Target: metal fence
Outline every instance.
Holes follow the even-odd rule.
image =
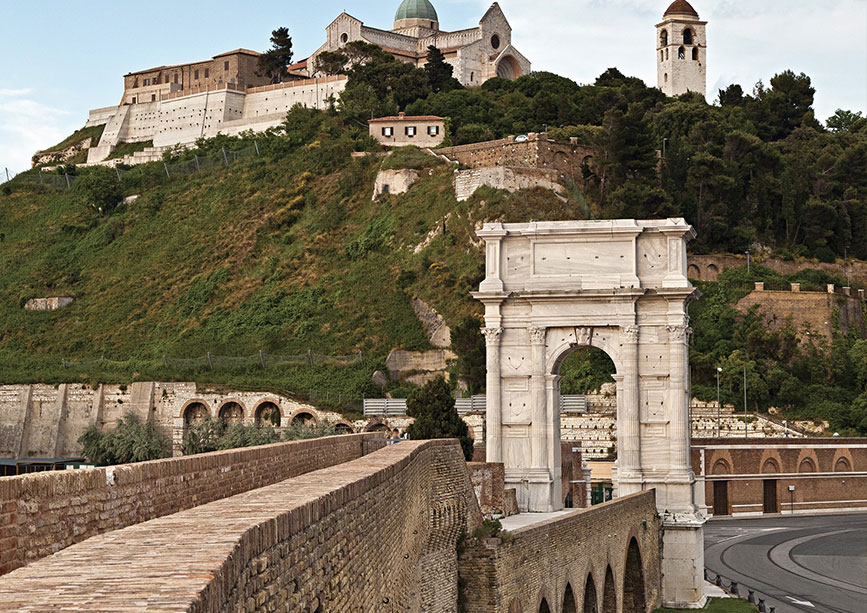
[[[117,368],[126,368],[147,365],[175,370],[247,370],[253,368],[263,369],[291,365],[320,365],[324,364],[340,366],[346,366],[358,363],[362,360],[361,352],[346,356],[332,356],[319,354],[309,350],[304,354],[273,354],[260,351],[256,354],[243,356],[221,356],[209,352],[202,356],[191,358],[178,358],[165,355],[157,359],[138,359],[116,360],[103,357],[98,359],[73,361],[61,359],[63,368],[90,368],[94,367]]]
[[[363,399],[363,411],[365,415],[386,416],[398,416],[406,414],[406,399]],[[486,411],[486,397],[482,395],[477,395],[470,398],[459,398],[455,400],[455,406],[459,414],[463,415],[469,413]],[[586,396],[580,395],[560,395],[560,413],[581,413],[586,412],[587,406]]]
[[[153,186],[177,176],[186,176],[217,171],[228,167],[239,162],[255,158],[260,156],[259,143],[255,141],[252,145],[236,150],[228,150],[223,148],[218,152],[206,155],[194,154],[192,158],[176,162],[156,161],[136,165],[126,169],[115,166],[114,170],[119,181],[123,184],[141,187]],[[79,175],[60,174],[53,172],[23,173],[15,174],[6,168],[0,176],[0,182],[10,182],[17,177],[17,182],[30,185],[43,185],[69,191]]]

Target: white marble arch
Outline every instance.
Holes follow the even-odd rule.
[[[581,346],[597,347],[609,355],[616,366],[618,454],[615,488],[620,496],[655,488],[658,509],[663,516],[665,552],[663,601],[668,605],[694,607],[703,605],[703,517],[694,497],[695,481],[689,462],[688,303],[698,294],[687,278],[686,244],[696,233],[683,219],[643,221],[627,220],[487,224],[476,234],[486,242],[486,277],[474,297],[485,305],[487,358],[486,459],[504,463],[507,486],[515,489],[521,511],[548,512],[561,509],[559,369],[566,357]]]

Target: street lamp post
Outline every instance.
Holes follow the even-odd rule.
[[[720,376],[722,372],[722,368],[717,367],[716,380],[717,378],[717,438],[721,438],[721,415],[720,392]]]
[[[745,253],[747,257],[747,262],[748,274],[750,273],[751,255],[749,248]]]
[[[748,427],[747,404],[747,377],[746,366],[744,366],[744,404],[745,438],[748,438]]]

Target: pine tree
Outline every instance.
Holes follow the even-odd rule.
[[[257,75],[262,76],[267,76],[272,84],[281,83],[288,74],[287,68],[291,65],[293,56],[292,47],[292,40],[287,27],[280,27],[272,32],[271,38],[272,48],[259,56]]]
[[[455,400],[451,395],[451,391],[444,378],[439,377],[414,390],[407,400],[407,415],[414,418],[414,423],[406,429],[410,439],[425,440],[448,438],[456,438],[460,443],[466,460],[471,461],[473,453],[473,442],[470,436],[467,424],[461,419],[455,407]]]
[[[451,91],[460,85],[453,77],[453,66],[445,61],[445,55],[436,47],[432,45],[428,47],[427,62],[423,68],[427,74],[432,92]]]

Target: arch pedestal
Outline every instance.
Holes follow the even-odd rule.
[[[688,303],[697,293],[687,279],[686,243],[695,233],[682,218],[659,221],[618,220],[516,224],[487,224],[477,233],[486,243],[486,277],[474,297],[485,304],[487,356],[487,439],[488,461],[505,463],[506,488],[515,488],[519,506],[523,512],[549,512],[561,509],[559,369],[565,358],[579,347],[593,346],[607,352],[617,368],[617,491],[620,496],[653,488],[664,525],[663,598],[667,605],[694,607],[703,605],[703,517],[694,501],[694,477],[689,464]]]

